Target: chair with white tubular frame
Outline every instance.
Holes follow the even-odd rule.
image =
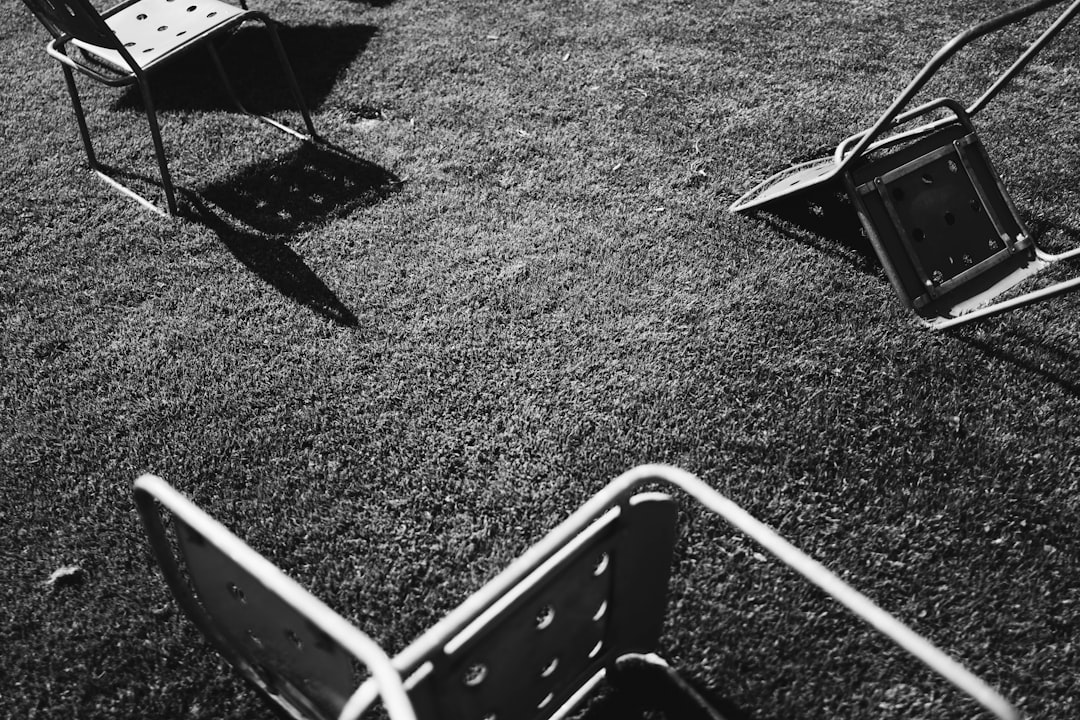
[[[177,213],[176,193],[169,170],[150,86],[150,74],[161,65],[198,47],[208,51],[224,89],[239,111],[249,114],[235,94],[214,44],[215,39],[250,21],[261,23],[268,32],[282,71],[308,132],[301,133],[267,116],[256,115],[259,119],[302,140],[315,139],[316,132],[307,107],[274,23],[266,14],[217,0],[126,0],[100,14],[88,0],[22,0],[52,36],[45,50],[61,64],[90,166],[104,181],[149,209],[161,213],[157,205],[119,180],[97,159],[75,81],[74,70],[112,88],[137,85],[148,121],[169,213]]]
[[[380,696],[392,720],[547,720],[567,716],[606,675],[617,682],[624,671],[645,663],[687,694],[691,707],[704,718],[720,720],[725,716],[687,685],[657,654],[665,612],[668,579],[676,533],[677,508],[668,494],[641,490],[644,485],[668,484],[682,490],[734,526],[1002,720],[1016,720],[1018,714],[1006,700],[955,661],[696,477],[669,466],[644,465],[619,476],[504,570],[390,660],[366,636],[296,584],[161,479],[147,474],[135,481],[136,502],[167,583],[186,613],[229,661],[270,700],[294,718],[360,718]],[[354,660],[366,665],[371,675],[362,684],[354,681]],[[173,533],[166,531],[161,509],[173,517]]]
[[[992,316],[1080,288],[1078,276],[1001,301],[1002,294],[1054,263],[1080,256],[1080,248],[1056,254],[1041,249],[1024,223],[975,130],[972,120],[1080,11],[1080,0],[1075,0],[966,108],[950,98],[938,98],[902,113],[916,95],[951,57],[975,40],[1018,23],[1065,0],[1038,0],[975,26],[954,37],[931,58],[871,128],[841,141],[832,155],[792,166],[759,183],[731,206],[732,213],[770,207],[840,178],[866,233],[899,298],[928,326],[938,330]],[[886,137],[889,130],[940,111],[946,116]]]

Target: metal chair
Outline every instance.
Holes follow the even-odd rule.
[[[542,720],[565,717],[606,676],[615,680],[642,663],[655,669],[689,695],[690,706],[710,720],[721,720],[724,715],[689,687],[656,653],[663,622],[677,516],[676,505],[666,493],[637,491],[644,485],[666,484],[682,489],[901,646],[1002,720],[1018,718],[1012,706],[967,670],[723,496],[692,475],[668,466],[641,466],[618,477],[507,568],[390,660],[370,639],[308,593],[157,476],[144,475],[135,482],[135,499],[166,581],[183,609],[226,659],[276,706],[295,718],[358,718],[381,696],[392,720]],[[355,680],[354,660],[366,665],[371,676],[361,684]],[[161,508],[172,517],[173,532],[167,531]]]
[[[1080,0],[1074,0],[967,109],[949,97],[936,99],[901,113],[946,61],[973,40],[1017,23],[1065,0],[1040,0],[977,25],[951,39],[933,57],[870,128],[841,141],[832,156],[801,163],[775,174],[750,190],[731,206],[732,213],[766,208],[840,178],[869,239],[901,301],[933,329],[944,329],[1008,311],[1079,288],[1079,276],[1005,300],[994,299],[1052,264],[1080,255],[1080,248],[1056,254],[1040,249],[1018,212],[973,126],[972,119],[1080,11]],[[883,138],[886,133],[906,123],[943,111],[946,116]]]
[[[309,112],[273,22],[266,14],[216,0],[127,0],[100,14],[88,0],[23,0],[54,38],[45,49],[61,64],[91,168],[110,185],[154,211],[161,212],[156,205],[117,179],[96,157],[75,81],[73,71],[77,71],[105,85],[116,87],[137,85],[148,120],[169,212],[177,213],[176,194],[168,167],[150,86],[149,75],[157,67],[195,48],[206,48],[226,91],[239,110],[248,113],[235,94],[214,45],[216,39],[248,21],[259,21],[268,31],[292,94],[308,131],[306,135],[268,117],[256,116],[277,128],[305,140],[314,138],[316,134]]]

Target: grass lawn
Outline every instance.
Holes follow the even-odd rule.
[[[277,18],[327,147],[309,147],[229,110],[208,64],[194,57],[163,71],[156,100],[185,216],[162,219],[116,193],[89,172],[59,67],[44,54],[45,32],[18,1],[6,0],[0,27],[0,125],[5,147],[0,185],[0,714],[23,718],[250,718],[270,715],[178,614],[150,558],[131,498],[131,481],[144,470],[162,475],[388,648],[398,650],[618,473],[641,462],[670,462],[695,473],[779,530],[996,686],[1030,718],[1072,720],[1080,715],[1080,299],[1069,297],[946,333],[927,333],[898,302],[877,261],[843,218],[816,230],[773,215],[731,216],[726,207],[758,180],[865,127],[948,37],[1020,0],[844,0],[251,1]],[[801,717],[975,717],[977,710],[729,530],[687,508],[664,649],[697,682],[762,720]],[[1055,240],[1080,242],[1080,28],[1070,27],[976,123],[1026,220]],[[137,95],[80,82],[101,159],[140,177],[157,176]],[[250,104],[298,123],[258,27],[242,31],[223,49]],[[930,89],[966,101],[1035,34],[1034,26],[978,44]],[[83,571],[66,582],[46,582],[66,565]]]

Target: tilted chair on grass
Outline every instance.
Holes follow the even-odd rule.
[[[107,86],[138,86],[149,124],[169,213],[177,213],[176,194],[168,167],[150,86],[150,73],[161,65],[190,50],[206,48],[226,91],[240,111],[247,112],[235,94],[214,45],[216,39],[249,21],[259,21],[268,31],[292,95],[308,131],[306,136],[268,117],[257,117],[280,129],[306,141],[316,135],[310,115],[273,21],[263,13],[215,0],[127,0],[100,14],[88,0],[23,0],[54,38],[47,46],[47,52],[61,64],[91,168],[106,182],[150,209],[161,212],[156,205],[117,179],[96,157],[78,92],[73,71],[77,71]]]
[[[843,140],[831,156],[795,165],[761,182],[731,206],[732,213],[773,206],[840,177],[876,253],[902,302],[914,310],[928,326],[939,329],[994,315],[1080,288],[1080,276],[1005,300],[995,298],[1050,265],[1080,255],[1080,248],[1054,255],[1039,248],[990,161],[971,120],[1080,11],[1080,0],[1074,0],[968,108],[949,98],[936,99],[900,114],[946,61],[973,40],[1015,24],[1065,0],[1040,0],[978,25],[956,36],[935,54],[870,129]],[[884,138],[888,130],[941,111],[945,117]]]
[[[380,696],[392,720],[541,720],[567,715],[606,674],[616,680],[629,669],[646,662],[690,696],[686,706],[713,720],[723,718],[655,655],[664,619],[668,579],[676,531],[677,507],[666,493],[634,491],[646,484],[668,484],[681,489],[744,533],[1003,720],[1018,717],[1011,705],[963,667],[696,477],[669,466],[642,466],[618,477],[491,581],[391,659],[375,643],[156,476],[144,475],[135,482],[135,499],[167,583],[184,611],[229,662],[274,704],[294,718],[359,718]],[[354,675],[357,662],[371,671],[368,680],[358,684]],[[162,518],[172,515],[172,532]]]

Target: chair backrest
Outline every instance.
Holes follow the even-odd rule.
[[[394,659],[400,670],[415,671],[409,681],[410,694],[419,717],[432,720],[544,720],[567,713],[621,655],[655,652],[662,629],[672,554],[676,533],[677,509],[670,497],[653,492],[627,497],[594,520],[587,515],[569,520],[470,599],[459,617],[450,616]]]
[[[347,718],[360,716],[380,692],[393,720],[410,720],[413,712],[424,720],[547,720],[571,708],[621,655],[654,652],[662,630],[668,579],[676,531],[677,508],[668,496],[656,493],[618,494],[585,505],[391,661],[357,629],[326,607],[159,478],[144,475],[135,482],[136,500],[159,564],[180,605],[229,662],[272,701],[296,718]],[[361,687],[354,666],[357,659],[372,668],[372,678]],[[172,514],[173,534],[162,523],[159,504]],[[392,704],[407,689],[408,714]]]
[[[195,623],[244,676],[294,718],[357,718],[381,695],[392,720],[547,720],[562,717],[621,656],[653,652],[661,634],[676,525],[677,508],[666,494],[637,491],[646,484],[665,483],[680,488],[908,652],[1002,720],[1018,720],[1019,714],[1006,700],[969,671],[723,495],[689,473],[667,466],[646,464],[620,475],[503,571],[391,660],[370,639],[295,583],[159,478],[145,475],[136,481],[135,496],[156,556],[174,596]],[[372,676],[353,692],[355,662],[367,664]],[[176,538],[168,538],[157,503],[173,513]],[[179,571],[182,560],[192,581]]]
[[[66,34],[88,44],[115,49],[119,44],[115,35],[98,12],[88,0],[22,0],[50,33],[56,39]]]
[[[222,655],[246,678],[292,718],[336,719],[358,684],[362,665],[370,669],[393,720],[416,720],[399,677],[388,658],[375,643],[157,477],[146,475],[136,480],[135,495],[155,556],[178,603]],[[171,513],[173,532],[169,533],[159,510],[159,505]]]

